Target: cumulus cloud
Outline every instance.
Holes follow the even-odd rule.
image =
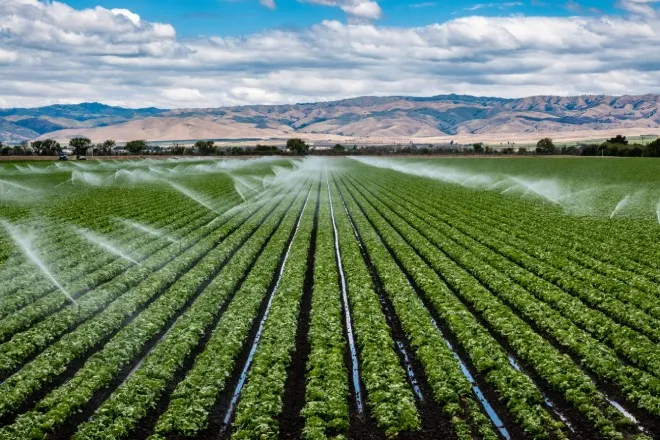
[[[272,10],[276,9],[276,4],[274,0],[259,0],[259,3],[267,8]]]
[[[368,20],[376,20],[382,17],[382,11],[378,3],[372,0],[300,0],[305,2],[320,5],[338,7],[350,16],[349,17]],[[272,0],[264,0],[267,1],[274,1]]]
[[[461,93],[510,97],[543,94],[632,94],[660,91],[660,19],[654,15],[635,12],[628,16],[578,17],[490,17],[470,16],[422,27],[408,28],[379,26],[371,22],[325,21],[301,30],[268,30],[238,38],[216,37],[180,40],[171,25],[151,22],[129,10],[88,9],[77,10],[58,2],[43,3],[36,0],[2,0],[0,7],[0,64],[2,71],[0,90],[3,106],[27,106],[86,101],[101,101],[111,104],[138,107],[204,107],[261,103],[285,103],[328,100],[363,95],[409,95],[426,96],[444,93]],[[377,15],[355,9],[365,18]]]
[[[618,4],[621,8],[635,14],[658,18],[658,11],[653,4],[660,2],[660,0],[620,0]]]
[[[165,89],[160,92],[162,96],[166,99],[170,101],[185,103],[199,103],[205,100],[204,96],[202,94],[198,89],[182,88],[173,88],[171,89]]]

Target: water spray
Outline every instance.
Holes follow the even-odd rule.
[[[3,220],[0,222],[7,231],[9,235],[25,256],[35,265],[39,268],[42,272],[57,288],[61,292],[79,309],[79,305],[71,295],[60,283],[51,272],[35,248],[33,243],[34,237],[30,234],[26,234],[21,232],[18,227]]]
[[[101,236],[89,230],[85,229],[78,229],[78,233],[80,234],[89,241],[99,246],[107,251],[116,255],[137,265],[139,264],[137,261],[125,253],[116,246]]]
[[[624,198],[620,200],[610,215],[609,219],[613,219],[614,217],[617,213],[628,205],[631,199],[631,195],[629,194],[624,197]]]
[[[140,223],[130,220],[125,219],[115,218],[115,220],[135,229],[137,229],[150,235],[161,238],[161,237],[172,243],[178,242],[179,241],[166,235],[163,232]]]
[[[191,190],[173,182],[168,182],[170,186],[185,196],[191,199],[201,205],[205,207],[209,210],[219,215],[221,214],[207,202],[202,196]]]

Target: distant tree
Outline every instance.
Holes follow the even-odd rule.
[[[484,149],[484,145],[483,142],[473,143],[472,147],[474,151],[475,152],[479,154],[483,153]]]
[[[554,154],[555,150],[555,146],[552,139],[550,138],[543,138],[537,142],[536,153],[539,154]]]
[[[202,140],[195,142],[194,147],[197,152],[202,155],[208,155],[213,154],[216,152],[216,148],[214,144],[214,141],[205,141]]]
[[[104,142],[96,145],[96,149],[100,155],[111,155],[113,149],[116,145],[116,144],[115,140],[105,140]]]
[[[69,145],[72,149],[75,155],[82,155],[86,154],[87,149],[92,146],[92,141],[87,138],[74,138],[69,140]]]
[[[37,155],[41,155],[41,154],[43,150],[43,141],[39,140],[37,140],[32,142],[31,142],[30,146]]]
[[[146,150],[147,146],[145,141],[143,140],[131,140],[133,141],[129,141],[126,145],[126,150],[132,154],[138,154]]]
[[[521,155],[526,155],[527,153],[527,148],[523,147],[519,147],[518,150],[518,154]]]
[[[56,141],[52,139],[47,139],[43,141],[42,142],[42,150],[41,154],[46,155],[50,155],[50,156],[58,154],[62,149],[59,143]]]
[[[608,140],[607,143],[611,144],[622,145],[627,145],[629,141],[625,138],[627,136],[617,135],[616,136]]]
[[[645,155],[651,157],[660,157],[660,138],[659,138],[648,144]]]
[[[177,143],[175,143],[171,148],[171,150],[172,154],[177,155],[183,155],[185,152],[185,147]]]
[[[309,145],[305,143],[302,139],[298,138],[292,138],[287,141],[286,148],[293,153],[297,155],[304,155],[308,154],[309,150]]]

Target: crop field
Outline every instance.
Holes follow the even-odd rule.
[[[556,158],[474,159],[401,159],[360,157],[356,158],[269,158],[238,160],[162,160],[0,163],[0,439],[421,439],[660,439],[660,160]]]

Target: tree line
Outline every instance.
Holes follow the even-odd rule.
[[[501,148],[496,148],[480,142],[467,147],[455,144],[437,146],[431,145],[413,145],[345,146],[339,143],[330,148],[320,149],[313,149],[303,139],[297,138],[288,139],[284,150],[276,146],[262,145],[243,147],[216,146],[213,140],[198,140],[191,146],[175,144],[167,149],[157,145],[149,146],[145,140],[132,140],[122,147],[118,147],[113,139],[94,144],[89,138],[78,137],[69,140],[68,146],[76,156],[84,156],[91,150],[94,155],[106,156],[120,154],[124,151],[133,155],[147,154],[154,155],[191,155],[214,156],[267,155],[287,154],[298,155],[316,154],[320,155],[444,155],[486,154],[505,155],[558,155],[648,157],[660,157],[660,137],[647,145],[630,143],[626,136],[618,135],[601,143],[586,143],[568,146],[557,146],[551,138],[544,138],[538,141],[535,148],[520,147],[516,149],[511,145]],[[25,155],[54,156],[62,153],[63,147],[56,141],[51,139],[24,142],[18,146],[11,147],[0,144],[0,155]]]
[[[617,135],[601,143],[588,143],[578,144],[574,146],[565,146],[557,147],[551,138],[545,138],[538,141],[535,152],[542,155],[560,154],[565,155],[600,156],[635,157],[660,157],[660,138],[656,139],[648,144],[630,143],[626,136]]]

